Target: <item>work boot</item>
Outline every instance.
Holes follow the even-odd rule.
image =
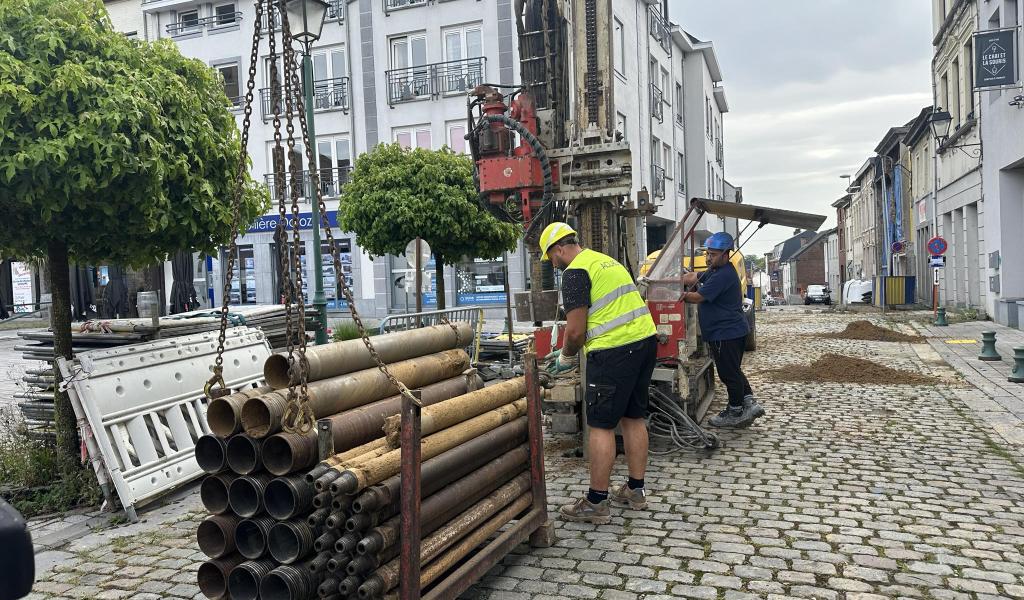
[[[709,424],[714,427],[723,428],[744,428],[749,426],[753,421],[764,413],[763,407],[755,403],[747,405],[746,401],[743,405],[736,406],[730,405],[718,414],[709,420]]]
[[[763,406],[759,404],[753,395],[746,395],[743,400],[743,405],[744,409],[750,411],[755,419],[764,415],[765,413]]]
[[[612,502],[618,505],[627,505],[634,510],[645,510],[648,506],[644,488],[633,489],[629,488],[628,483],[623,483],[621,487],[610,491],[609,498]]]
[[[597,504],[592,504],[585,496],[573,504],[562,506],[559,511],[562,518],[567,521],[592,523],[598,525],[607,524],[611,521],[609,501],[605,500]]]

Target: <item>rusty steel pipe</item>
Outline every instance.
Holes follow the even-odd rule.
[[[530,474],[525,472],[506,484],[424,539],[420,546],[420,562],[425,565],[475,529],[486,523],[497,514],[505,515],[505,523],[528,508],[532,500],[532,495],[528,493],[530,488]],[[376,598],[398,585],[401,570],[399,560],[391,560],[366,580],[359,590],[360,599]]]
[[[315,479],[307,475],[307,479],[311,481],[322,479],[326,481],[333,481],[333,479],[324,479],[332,474],[338,466],[359,460],[364,456],[376,450],[386,447],[386,441],[382,436],[377,439],[352,449],[339,453],[333,455],[322,461],[318,466],[323,466],[326,470]]]
[[[422,435],[427,436],[512,402],[525,396],[526,392],[525,378],[518,377],[437,403],[423,409],[422,420]],[[390,447],[398,448],[401,425],[401,416],[395,415],[387,418],[384,424],[384,431]]]
[[[281,476],[294,472],[304,470],[316,464],[318,460],[317,441],[317,434],[314,430],[305,435],[286,433],[278,433],[264,439],[261,452],[264,466],[270,473]]]
[[[522,444],[515,449],[491,461],[464,477],[452,483],[424,500],[420,507],[421,528],[424,534],[430,533],[462,513],[480,500],[503,486],[526,467],[529,456],[527,444]],[[376,554],[393,545],[398,543],[400,518],[395,516],[373,529],[361,540],[357,550],[360,554]],[[516,480],[523,479],[521,474]],[[515,492],[516,496],[522,492]]]
[[[247,559],[254,560],[261,558],[267,553],[267,540],[271,528],[276,524],[276,520],[268,516],[261,516],[240,521],[235,531],[235,542],[239,553]]]
[[[342,511],[349,510],[345,507],[350,506],[351,500],[348,499],[352,496],[346,495],[338,495],[333,498],[331,505],[332,512]]]
[[[400,413],[402,397],[397,395],[371,403],[359,408],[321,419],[320,423],[328,421],[334,444],[335,452],[343,452],[381,437],[382,428],[387,418]],[[452,378],[423,386],[419,390],[422,395],[423,406],[430,406],[463,395],[473,386],[482,387],[482,382],[478,382],[479,376],[475,374],[469,375],[464,373]]]
[[[233,553],[236,549],[235,532],[241,518],[234,515],[213,515],[202,521],[197,528],[197,542],[200,550],[210,558],[215,559]]]
[[[335,549],[336,553],[352,555],[356,549],[360,539],[359,535],[352,533],[346,533],[339,538],[335,545]]]
[[[252,476],[242,475],[233,480],[228,489],[229,504],[235,513],[243,517],[252,517],[264,510],[264,496],[266,487],[273,477],[270,473],[261,473]]]
[[[340,536],[340,532],[334,531],[328,531],[314,541],[314,550],[320,554],[329,550],[333,550],[335,544]],[[330,558],[329,556],[325,561]]]
[[[212,514],[222,514],[230,511],[229,496],[229,485],[239,476],[232,473],[222,473],[220,474],[207,476],[200,485],[200,496],[202,503],[208,512]]]
[[[262,469],[261,454],[262,442],[245,434],[238,434],[228,439],[226,447],[227,464],[233,472],[243,475],[249,475]]]
[[[271,529],[268,536],[268,546],[271,556],[278,562],[282,564],[291,564],[301,560],[311,554],[314,548],[314,541],[317,536],[317,532],[311,528],[304,520],[297,519],[276,523]]]
[[[340,472],[325,464],[319,466],[324,466],[325,470],[322,474],[312,481],[315,489],[329,493],[329,484],[341,476]],[[307,480],[310,480],[309,476],[307,474]]]
[[[324,528],[327,520],[331,516],[330,508],[324,507],[325,508],[320,508],[314,511],[307,516],[307,522],[312,528],[317,529]],[[314,504],[315,506],[315,499]]]
[[[327,570],[332,573],[339,573],[340,576],[345,573],[345,569],[351,558],[350,554],[337,553],[328,561]]]
[[[211,474],[220,473],[229,467],[226,458],[226,442],[222,439],[214,435],[207,434],[200,437],[196,442],[194,450],[197,463],[200,468],[205,472]]]
[[[490,461],[517,447],[526,437],[528,427],[525,416],[485,434],[477,437],[422,463],[422,488],[424,497],[428,497],[452,482],[465,476]],[[358,513],[382,511],[389,515],[396,513],[399,507],[400,487],[400,477],[396,475],[367,489],[354,499],[351,510]]]
[[[346,568],[346,572],[350,575],[361,577],[377,569],[386,561],[391,559],[397,554],[397,550],[392,547],[385,555],[384,560],[375,555],[366,554],[353,557]]]
[[[321,462],[308,471],[305,476],[310,483],[314,482],[316,479],[325,474],[330,470],[330,466],[327,463]]]
[[[355,576],[349,575],[339,584],[338,591],[344,597],[349,597],[357,591],[363,580]]]
[[[207,409],[207,421],[211,431],[217,436],[225,439],[242,431],[241,416],[242,407],[248,399],[273,391],[268,385],[256,388],[252,388],[211,400]]]
[[[339,481],[341,477],[340,474],[345,470],[365,464],[373,460],[389,453],[393,450],[386,445],[385,440],[381,438],[382,443],[380,447],[356,458],[345,462],[334,467],[336,473],[340,473],[338,477],[332,477],[331,484],[324,487],[334,494],[345,494],[344,490],[341,489]],[[329,476],[323,476],[317,480],[316,485],[319,485],[327,480]]]
[[[260,600],[306,600],[316,593],[317,585],[315,574],[311,573],[308,568],[295,565],[283,565],[274,569],[263,578],[260,585]]]
[[[232,600],[256,600],[260,594],[260,584],[263,578],[276,566],[272,560],[250,560],[238,564],[230,573],[228,579],[228,592]]]
[[[203,562],[199,565],[197,576],[197,584],[201,591],[207,598],[216,599],[225,597],[228,592],[228,575],[233,569],[245,559],[237,553],[229,556]]]
[[[291,475],[273,479],[267,485],[264,495],[264,504],[268,513],[273,517],[279,520],[286,520],[299,515],[308,513],[313,506],[314,493],[312,487],[305,480],[302,475]]]
[[[423,438],[420,451],[423,460],[428,460],[456,446],[525,415],[526,403],[525,399],[516,401],[468,420],[442,431]],[[357,467],[347,469],[340,478],[331,484],[332,491],[337,487],[339,493],[354,493],[390,477],[399,471],[401,459],[401,450],[394,450],[384,455],[371,460]]]
[[[310,573],[319,574],[325,571],[328,563],[332,555],[328,552],[318,551],[318,554],[305,564]]]
[[[350,410],[393,395],[399,392],[381,371],[374,367],[327,379],[312,382],[308,386],[308,405],[317,419]],[[459,375],[469,367],[469,356],[465,351],[458,349],[418,357],[391,364],[388,369],[397,379],[411,389],[417,388]],[[287,407],[287,394],[282,391],[275,391],[247,400],[242,408],[242,425],[246,433],[254,437],[262,438],[280,431],[282,418]]]
[[[373,338],[373,346],[380,358],[387,363],[393,363],[457,348],[468,347],[473,340],[473,329],[469,323],[460,322],[451,326],[444,324],[377,336]],[[355,339],[306,348],[305,357],[308,364],[307,381],[313,382],[367,369],[376,369],[377,364],[361,339]],[[276,354],[269,357],[264,365],[264,376],[269,385],[276,389],[282,389],[289,386],[291,379],[289,359],[285,354]]]

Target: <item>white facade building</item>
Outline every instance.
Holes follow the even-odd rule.
[[[984,146],[982,177],[984,184],[985,210],[982,218],[987,256],[981,265],[986,275],[981,283],[987,291],[986,310],[990,316],[1002,324],[1021,327],[1024,322],[1024,241],[1021,232],[1024,228],[1024,100],[1021,87],[980,92],[981,135]],[[993,0],[979,5],[980,30],[1015,28],[1017,49],[1024,49],[1024,36],[1021,26],[1024,15],[1024,0]],[[1023,80],[1018,55],[1017,81]]]
[[[336,222],[337,194],[357,155],[383,143],[438,149],[445,145],[458,152],[466,152],[466,93],[480,83],[520,84],[520,68],[513,0],[328,0],[331,7],[320,40],[313,46],[316,158],[331,223]],[[634,194],[646,188],[659,208],[639,237],[642,252],[660,248],[692,196],[722,198],[725,193],[722,115],[728,111],[719,67],[712,43],[698,41],[665,18],[665,5],[650,0],[613,0],[616,125],[632,148]],[[106,4],[119,22],[131,22],[129,5],[134,3],[140,37],[150,40],[170,37],[184,53],[220,70],[228,97],[234,99],[241,127],[241,104],[250,67],[254,6],[249,0],[111,0]],[[344,270],[362,312],[380,317],[392,312],[405,312],[413,297],[404,285],[413,275],[403,257],[371,257],[362,252],[354,235],[334,228],[333,234],[342,246]],[[243,303],[270,303],[278,300],[276,226],[278,215],[276,205],[240,238],[231,301]],[[285,104],[280,83],[273,81],[268,35],[260,36],[249,149],[254,179],[273,185],[273,107]],[[504,317],[504,262],[469,260],[445,269],[446,306],[491,304],[497,317]],[[205,260],[207,285],[199,294],[212,304],[220,303],[225,255]],[[511,292],[526,289],[527,257],[521,245],[506,257]],[[301,198],[303,263],[313,256],[309,199]],[[332,311],[344,308],[335,298],[333,269],[325,257],[325,288]],[[706,233],[723,229],[722,220],[709,218]],[[312,270],[309,263],[303,278],[309,293]],[[429,310],[437,298],[429,292],[424,299]],[[279,21],[264,17],[264,30]],[[434,279],[432,264],[424,277]]]

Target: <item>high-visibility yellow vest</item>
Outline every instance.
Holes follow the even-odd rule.
[[[591,285],[590,306],[588,313],[585,352],[618,347],[656,335],[656,328],[647,306],[636,287],[630,273],[618,262],[609,256],[585,248],[569,265],[567,269],[582,269],[588,272]]]

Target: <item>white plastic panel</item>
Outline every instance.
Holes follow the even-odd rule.
[[[203,387],[211,375],[216,354],[218,331],[82,353],[77,356],[77,364],[59,361],[69,393],[76,397],[95,436],[101,455],[123,506],[134,519],[134,508],[199,476],[202,472],[194,458],[194,446],[199,437],[210,432],[206,420],[206,402]],[[238,327],[227,330],[224,354],[224,380],[232,390],[263,384],[263,366],[271,351],[263,333],[258,329]]]

